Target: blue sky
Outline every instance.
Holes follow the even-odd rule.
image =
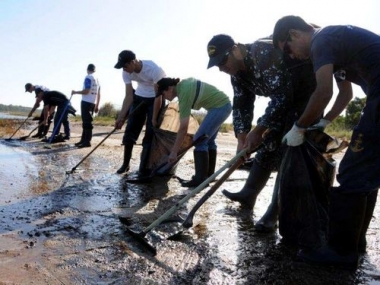
[[[208,58],[206,50],[207,43],[214,34],[225,33],[230,35],[238,42],[247,43],[271,34],[275,23],[280,17],[291,14],[298,15],[308,21],[322,26],[336,24],[353,24],[380,33],[380,23],[378,16],[380,9],[380,1],[376,0],[353,1],[349,0],[289,1],[273,0],[260,1],[252,0],[142,0],[136,1],[120,0],[0,0],[0,40],[1,44],[0,63],[0,83],[2,91],[0,95],[0,103],[27,106],[34,106],[34,96],[23,91],[25,83],[41,84],[70,96],[71,89],[80,90],[86,73],[86,68],[89,63],[95,63],[102,88],[101,105],[109,101],[119,108],[124,98],[124,85],[120,71],[113,68],[119,52],[125,49],[133,50],[139,59],[148,59],[154,61],[163,68],[168,76],[181,78],[196,77],[214,85],[225,92],[232,98],[232,91],[228,75],[222,73],[216,68],[206,69]],[[267,102],[263,97],[257,100],[255,120],[262,114]],[[73,95],[72,102],[75,108],[80,109],[81,95]],[[363,97],[359,88],[355,88],[355,95]]]

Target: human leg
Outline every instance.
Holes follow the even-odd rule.
[[[83,101],[81,102],[82,122],[82,128],[83,128],[81,141],[76,144],[79,148],[88,147],[92,146],[91,145],[92,135],[93,123],[92,125],[93,117],[93,112],[95,105],[95,104]]]
[[[253,209],[256,201],[256,199],[259,194],[265,186],[271,174],[271,170],[264,168],[260,165],[254,160],[247,179],[246,182],[240,192],[234,193],[224,190],[222,192],[226,197],[233,201],[240,202],[241,206],[247,208],[251,211]]]

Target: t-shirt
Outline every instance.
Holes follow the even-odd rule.
[[[311,57],[314,67],[314,71],[327,64],[334,64],[334,72],[344,70],[346,75],[345,79],[359,85],[366,91],[368,86],[372,84],[380,75],[380,36],[367,30],[355,26],[348,25],[344,26],[330,26],[317,30],[313,36],[311,44]]]
[[[91,103],[95,103],[98,93],[100,86],[97,76],[96,78],[92,72],[92,74],[88,74],[85,78],[84,82],[83,89],[90,89],[90,91],[88,94],[82,95],[82,101],[88,102]]]
[[[36,96],[34,97],[37,97],[41,92],[45,92],[50,91],[47,87],[40,85],[35,85],[35,92]]]
[[[142,60],[142,70],[138,73],[132,72],[134,73],[129,73],[123,70],[122,76],[125,84],[131,84],[133,80],[137,82],[137,87],[135,91],[136,95],[146,98],[154,98],[155,94],[154,85],[162,78],[166,76],[162,68],[160,67],[152,61],[148,60]]]
[[[43,101],[45,105],[62,107],[66,106],[66,105],[69,100],[63,93],[56,91],[48,91],[43,93]]]
[[[198,110],[201,108],[208,110],[214,108],[218,108],[223,106],[230,102],[230,101],[227,95],[213,86],[204,82],[201,82],[199,90],[199,94],[194,104],[196,93],[197,79],[193,78],[188,78],[182,80],[178,83],[176,87],[179,104],[180,119],[190,116],[192,109]]]

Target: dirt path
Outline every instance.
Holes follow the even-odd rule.
[[[114,174],[121,163],[122,151],[121,142],[122,132],[115,133],[71,174],[66,175],[92,148],[77,149],[72,145],[79,140],[81,130],[80,123],[72,124],[72,138],[69,142],[53,145],[52,149],[44,148],[45,143],[31,139],[25,141],[13,140],[9,142],[1,140],[0,147],[1,166],[0,215],[0,284],[380,284],[379,231],[379,207],[377,207],[368,234],[368,250],[359,269],[353,272],[331,268],[321,268],[298,262],[296,256],[297,248],[284,244],[278,231],[266,235],[255,232],[253,226],[266,210],[270,200],[276,175],[274,172],[258,200],[253,215],[241,212],[237,204],[225,199],[220,190],[225,189],[240,191],[248,174],[246,170],[237,170],[205,204],[195,216],[195,226],[174,240],[164,238],[182,227],[178,224],[166,224],[146,236],[157,249],[157,255],[153,256],[125,231],[126,226],[120,223],[119,216],[125,217],[127,222],[138,231],[149,224],[191,191],[182,187],[177,179],[158,177],[148,184],[131,184],[126,181],[127,177]],[[218,138],[218,169],[235,155],[236,141],[232,134],[220,134]],[[182,159],[176,173],[180,178],[189,179],[194,172],[191,150]],[[95,127],[93,147],[113,129],[109,127]],[[179,209],[179,215],[185,215],[202,195],[203,191]],[[132,172],[138,169],[141,145],[137,144],[134,150],[132,162]],[[15,137],[27,135],[33,126],[28,130],[24,130]]]

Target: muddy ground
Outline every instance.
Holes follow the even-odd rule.
[[[9,130],[3,133],[0,145],[0,284],[380,284],[380,259],[379,206],[376,207],[374,217],[368,231],[368,251],[363,257],[360,267],[355,271],[312,266],[296,260],[297,248],[282,242],[278,231],[267,234],[261,234],[254,231],[253,225],[262,215],[269,204],[276,174],[273,173],[266,187],[259,197],[253,214],[242,212],[238,204],[228,201],[221,193],[222,189],[240,191],[249,172],[237,169],[222,186],[202,207],[194,218],[195,226],[179,235],[174,240],[165,238],[183,228],[177,223],[161,225],[145,237],[158,249],[155,257],[126,231],[126,225],[120,223],[119,216],[124,217],[130,227],[139,232],[191,191],[187,188],[183,188],[175,177],[170,178],[156,177],[151,184],[132,184],[127,181],[127,177],[114,173],[121,164],[122,151],[121,142],[122,132],[117,132],[110,137],[92,154],[79,165],[73,174],[66,174],[90,152],[92,148],[76,149],[73,144],[80,139],[81,128],[79,123],[72,123],[72,138],[69,142],[53,144],[51,149],[45,148],[46,144],[37,139],[18,140],[19,136],[27,135],[34,126],[30,125],[16,134],[10,142],[3,139],[10,137]],[[218,138],[219,153],[217,167],[221,167],[235,155],[236,143],[234,135],[221,133]],[[190,178],[194,171],[191,150],[183,157],[175,175],[183,178]],[[113,128],[97,126],[94,130],[93,147],[97,145]],[[204,190],[182,206],[176,215],[185,216],[206,190]],[[138,168],[141,145],[136,144],[132,161],[132,174]],[[334,157],[339,162],[342,152]]]

